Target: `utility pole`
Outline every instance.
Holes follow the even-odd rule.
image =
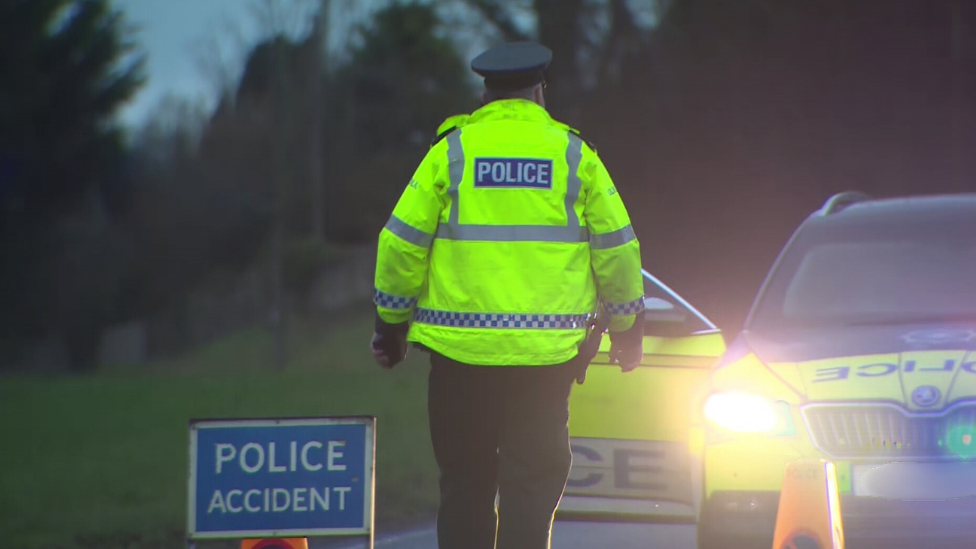
[[[330,0],[320,0],[320,6],[315,22],[313,33],[313,44],[311,90],[311,103],[310,108],[311,128],[309,158],[309,168],[310,172],[312,233],[314,239],[319,242],[324,242],[326,237],[327,221],[325,213],[324,192],[322,173],[322,155],[324,151],[322,140],[322,126],[324,122],[322,114],[322,79],[325,73],[323,65],[327,57],[327,42],[329,18],[328,13]]]

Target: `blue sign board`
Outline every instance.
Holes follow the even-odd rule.
[[[272,537],[302,537],[344,535],[371,535],[373,526],[375,417],[342,418],[216,420],[194,421],[190,424],[190,465],[188,489],[188,538],[193,539],[218,539]]]

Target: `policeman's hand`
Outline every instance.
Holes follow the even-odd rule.
[[[641,361],[642,357],[642,346],[639,342],[636,346],[619,344],[611,342],[611,348],[609,352],[611,364],[615,363],[619,363],[623,372],[629,372],[637,368]]]
[[[635,320],[634,325],[628,330],[621,332],[610,332],[611,347],[609,351],[609,359],[611,364],[615,363],[619,363],[623,372],[629,372],[635,369],[640,364],[643,354],[643,322],[639,315]]]
[[[371,341],[371,350],[374,358],[380,366],[386,369],[391,369],[407,357],[408,347],[405,333],[391,334],[385,336],[375,332]]]
[[[383,368],[390,369],[403,360],[407,353],[407,336],[409,329],[409,322],[391,324],[386,322],[377,314],[374,321],[374,334],[371,341],[371,350],[375,359]]]

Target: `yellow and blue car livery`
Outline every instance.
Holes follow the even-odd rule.
[[[566,488],[556,514],[557,520],[637,520],[694,521],[700,501],[700,458],[695,457],[696,448],[701,447],[701,438],[692,436],[700,414],[693,403],[700,402],[711,369],[726,348],[722,334],[712,322],[647,270],[642,270],[645,296],[643,358],[640,366],[632,372],[622,373],[619,366],[608,362],[609,339],[604,337],[599,352],[589,367],[583,384],[574,386],[570,399],[570,428],[573,462]]]
[[[582,384],[572,389],[570,427],[574,460],[565,495],[557,511],[557,519],[697,521],[699,549],[771,548],[781,486],[787,462],[803,458],[830,459],[837,467],[846,547],[954,547],[976,547],[976,338],[976,194],[874,200],[860,193],[839,193],[810,215],[787,241],[758,292],[741,331],[728,343],[715,325],[645,270],[645,356],[640,368],[627,374],[606,362],[606,340]]]
[[[771,547],[785,463],[802,458],[823,458],[836,464],[846,546],[976,547],[976,276],[976,194],[877,200],[852,192],[834,196],[796,230],[767,276],[742,329],[708,378],[706,399],[701,403],[703,436],[702,502],[698,523],[699,548]]]

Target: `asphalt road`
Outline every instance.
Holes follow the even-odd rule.
[[[695,549],[695,526],[691,524],[630,524],[567,522],[556,522],[553,528],[552,549],[655,549],[659,548],[676,549]],[[374,544],[377,549],[437,549],[435,531],[430,527],[428,528],[386,536],[378,534]],[[347,549],[365,547],[364,543],[351,543],[340,546]],[[315,543],[309,543],[309,549],[317,549]]]

